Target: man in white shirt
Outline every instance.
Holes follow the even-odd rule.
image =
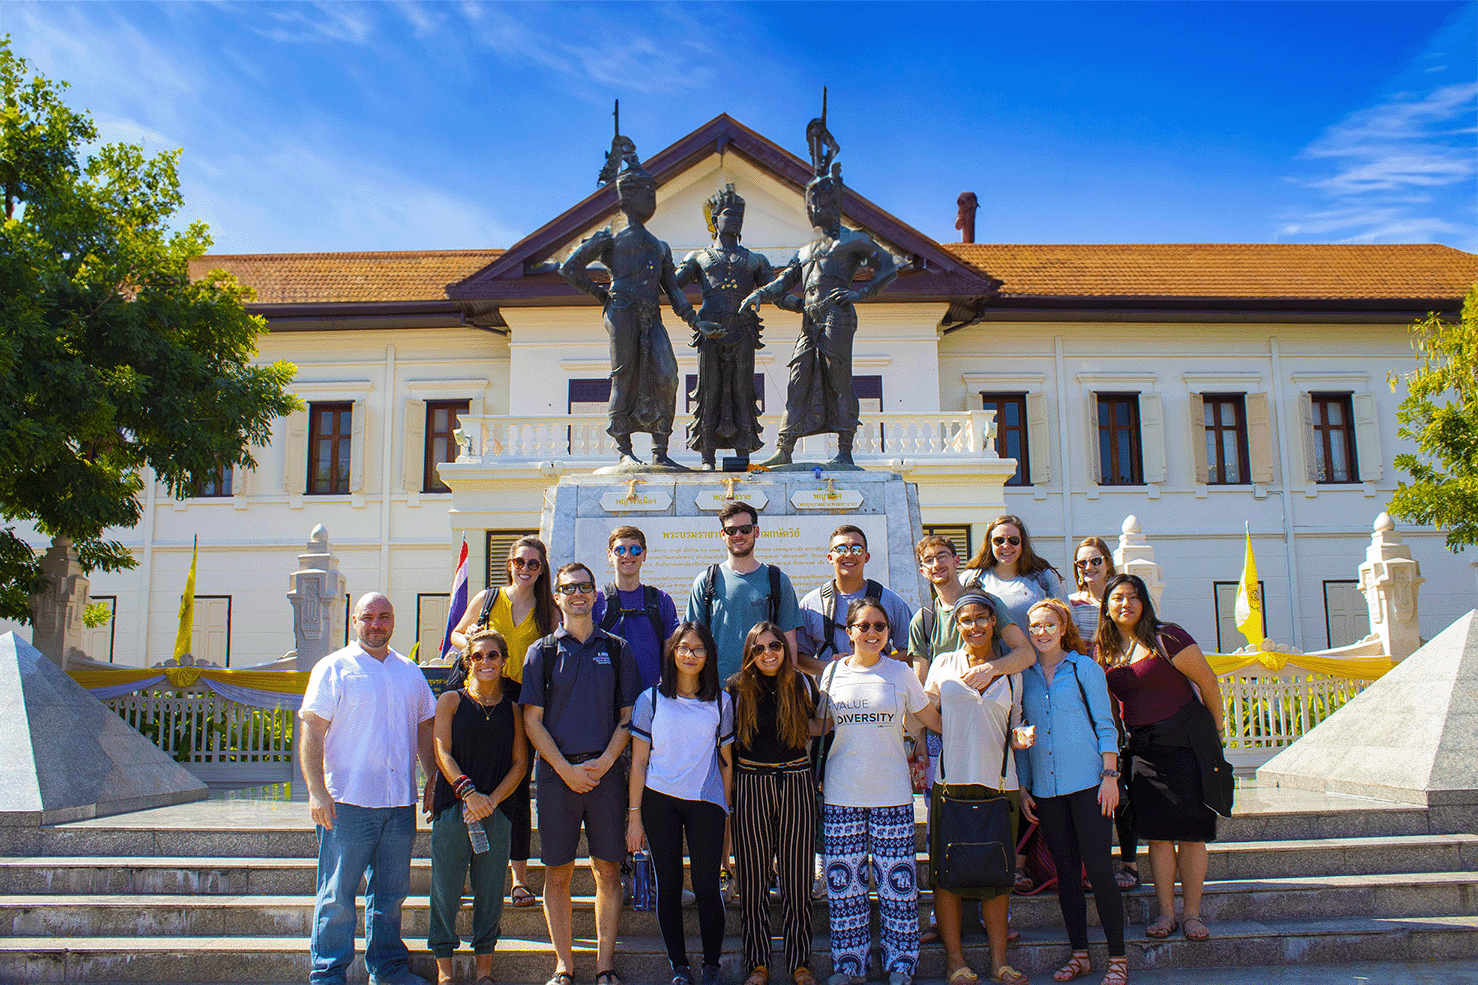
[[[419,799],[428,810],[436,772],[432,742],[435,700],[419,667],[388,646],[394,627],[394,610],[385,595],[370,592],[359,599],[352,616],[357,642],[321,659],[312,670],[300,712],[303,734],[299,757],[319,842],[315,911],[310,943],[312,985],[342,985],[354,956],[355,900],[361,878],[366,879],[366,961],[372,985],[427,985],[409,969],[409,953],[401,935],[401,905],[409,890],[410,859],[416,828],[415,810]],[[424,788],[417,786],[416,759],[428,777]]]

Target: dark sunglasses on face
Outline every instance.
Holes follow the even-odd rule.
[[[1091,567],[1100,567],[1104,562],[1104,558],[1100,556],[1081,560],[1075,562],[1077,568],[1084,569]]]
[[[767,651],[777,653],[783,653],[785,649],[785,643],[779,640],[773,640],[768,643],[757,643],[751,646],[750,651],[751,656],[759,657]]]
[[[1000,546],[1008,544],[1012,546],[1019,546],[1021,543],[1021,538],[1017,536],[999,536],[991,538],[993,546]]]
[[[858,557],[867,552],[863,545],[857,544],[844,544],[831,547],[828,553],[838,556],[845,556],[849,555]]]
[[[532,572],[536,572],[542,568],[542,561],[537,558],[524,559],[515,557],[510,559],[510,563],[512,567],[518,570],[522,570],[526,569]]]
[[[500,660],[506,660],[506,655],[495,650],[490,652],[475,652],[469,655],[469,661],[474,662]]]
[[[879,632],[886,632],[890,629],[888,625],[885,621],[871,622],[864,621],[851,624],[850,628],[855,629],[864,633],[876,631]]]
[[[740,525],[731,525],[721,527],[722,531],[726,536],[747,535],[753,532],[756,526],[755,524],[742,524]]]
[[[556,591],[565,595],[584,594],[593,594],[595,590],[595,585],[591,582],[581,582],[577,583],[565,583],[557,586]]]
[[[619,545],[612,548],[611,552],[620,558],[629,555],[634,558],[643,556],[644,548],[639,545],[633,545],[629,546],[623,545]]]

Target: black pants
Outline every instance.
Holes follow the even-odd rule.
[[[784,953],[788,973],[810,965],[812,938],[811,888],[813,836],[812,818],[816,815],[816,788],[809,762],[803,760],[799,766],[784,771],[738,766],[734,776],[733,845],[738,875],[746,971],[771,964],[771,909],[768,893],[772,868],[777,872],[783,900]]]
[[[705,965],[718,965],[722,952],[725,912],[719,886],[719,879],[726,814],[720,806],[711,802],[679,799],[646,787],[640,810],[657,884],[657,918],[673,969],[689,966],[683,927],[682,900],[683,878],[683,837],[687,838],[692,885],[697,905]]]
[[[1072,794],[1036,799],[1036,812],[1058,873],[1058,892],[1060,907],[1072,948],[1076,951],[1088,950],[1088,939],[1085,895],[1079,874],[1085,867],[1094,892],[1096,906],[1112,958],[1125,956],[1123,906],[1121,893],[1114,878],[1112,859],[1111,819],[1103,816],[1097,802],[1097,787],[1090,787]]]

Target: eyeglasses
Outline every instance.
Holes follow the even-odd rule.
[[[1019,546],[1021,543],[1021,538],[1018,536],[999,536],[991,538],[993,546],[1002,546],[1008,544],[1012,546]]]
[[[866,546],[859,544],[843,544],[831,547],[828,553],[831,555],[842,556],[850,555],[856,557],[866,553]]]
[[[921,559],[920,564],[921,567],[933,567],[945,563],[947,559],[955,558],[957,561],[956,555],[948,551],[944,551]]]
[[[778,640],[772,640],[767,644],[761,643],[757,643],[751,646],[750,651],[751,656],[757,657],[762,655],[767,651],[775,653],[783,653],[785,649],[785,642]]]
[[[887,622],[883,621],[873,622],[868,622],[864,621],[851,624],[850,628],[855,629],[864,633],[876,631],[877,632],[887,632],[890,628]]]
[[[610,549],[612,553],[619,557],[624,557],[628,555],[634,558],[641,557],[644,552],[644,548],[639,545],[618,545]]]
[[[556,587],[556,592],[569,596],[577,593],[582,594],[593,594],[595,591],[595,585],[591,582],[579,582],[577,583],[565,583]]]
[[[1085,569],[1091,567],[1098,567],[1102,566],[1105,560],[1102,556],[1096,556],[1091,558],[1076,561],[1075,566],[1079,569]]]
[[[515,557],[509,559],[509,563],[517,570],[528,570],[532,572],[536,572],[542,568],[542,561],[538,558],[533,558],[527,559]]]
[[[686,657],[707,657],[707,648],[701,645],[693,646],[686,644],[677,644],[674,649],[675,655]]]
[[[756,528],[757,524],[743,524],[739,525],[728,525],[721,528],[723,534],[731,537],[737,535],[747,535],[752,533]]]
[[[469,660],[472,662],[500,660],[506,660],[506,655],[498,651],[494,651],[485,653],[479,652],[474,652],[469,655]]]

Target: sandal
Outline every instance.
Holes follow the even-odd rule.
[[[763,965],[757,965],[751,970],[743,985],[769,985],[770,977],[767,967]]]
[[[947,985],[976,985],[979,981],[979,976],[971,969],[967,965],[963,965],[948,975],[946,979]]]
[[[546,983],[546,985],[573,985],[573,978],[568,972],[556,972]]]
[[[992,974],[991,981],[1006,985],[1030,985],[1029,979],[1021,972],[1009,965],[1004,964]]]
[[[817,985],[815,977],[811,970],[806,967],[800,967],[795,970],[792,976],[794,985]]]
[[[1091,960],[1087,951],[1073,951],[1069,962],[1053,973],[1053,980],[1059,982],[1068,982],[1076,979],[1092,971]]]
[[[1018,867],[1016,871],[1013,891],[1018,894],[1030,894],[1035,888],[1035,882],[1024,868]]]
[[[940,933],[937,924],[931,924],[922,929],[919,935],[919,942],[921,946],[934,943],[940,941]]]
[[[1180,928],[1180,922],[1173,917],[1163,916],[1146,928],[1146,937],[1155,940],[1164,940],[1168,938]]]
[[[595,980],[596,985],[622,985],[621,981],[612,968],[597,972]]]
[[[1119,872],[1115,875],[1115,880],[1121,892],[1130,892],[1138,888],[1141,884],[1141,877],[1138,869],[1127,864],[1121,864]]]
[[[1209,940],[1211,935],[1208,927],[1199,915],[1185,916],[1183,923],[1184,929],[1184,935],[1187,940],[1199,942]]]
[[[1100,985],[1127,985],[1127,957],[1110,957],[1108,966],[1108,970]]]
[[[535,906],[538,902],[538,897],[525,885],[515,885],[510,894],[512,906],[524,908]]]

